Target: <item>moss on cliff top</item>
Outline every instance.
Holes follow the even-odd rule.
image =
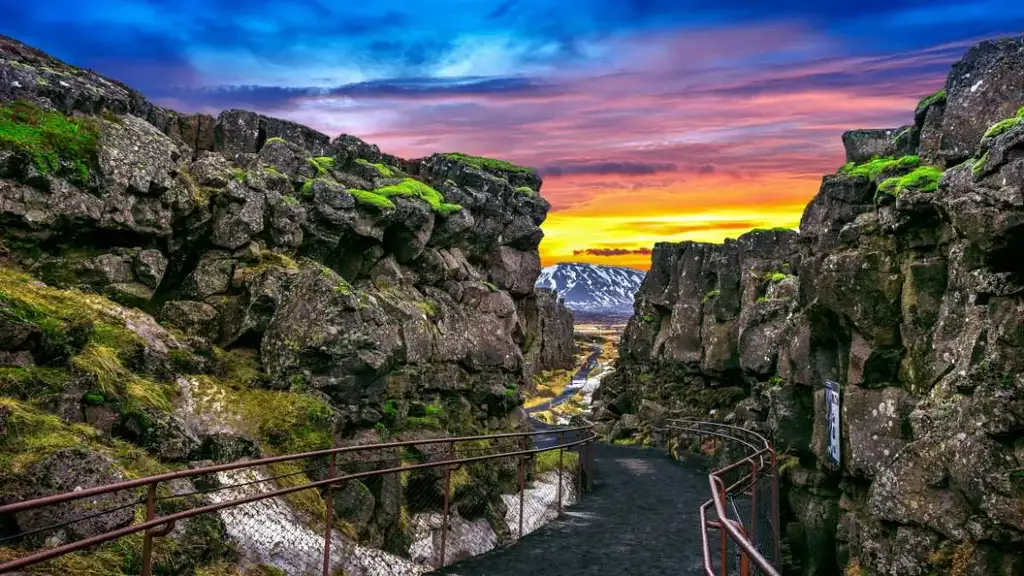
[[[418,197],[427,203],[434,211],[447,216],[462,209],[461,205],[445,203],[443,195],[435,189],[424,183],[411,178],[407,178],[396,184],[376,189],[373,193],[384,197],[397,196]]]
[[[839,172],[853,176],[863,176],[873,181],[879,177],[883,172],[893,170],[909,170],[920,166],[920,160],[918,156],[912,155],[908,155],[897,159],[884,157],[876,157],[864,162],[858,163],[850,162],[843,165]]]
[[[36,168],[41,174],[56,174],[65,169],[83,182],[90,181],[90,170],[96,165],[99,130],[96,121],[92,119],[69,117],[57,112],[43,110],[31,104],[19,101],[0,107],[0,146],[30,155]]]
[[[444,156],[451,159],[460,161],[473,167],[478,169],[519,173],[534,173],[533,169],[513,164],[509,162],[490,158],[469,155],[461,153],[445,153]]]
[[[1014,129],[1024,121],[1024,106],[1021,106],[1013,117],[1000,121],[992,125],[983,135],[983,139],[993,138]]]
[[[925,97],[920,100],[917,106],[918,111],[935,104],[944,103],[947,97],[947,91],[943,88],[930,95]]]
[[[389,178],[395,176],[394,170],[382,163],[372,163],[364,159],[360,158],[355,160],[355,163],[375,169],[380,176]]]
[[[347,191],[355,198],[356,202],[362,205],[367,205],[382,210],[390,210],[395,208],[394,203],[386,197],[374,192],[358,189],[348,189]]]
[[[934,166],[920,166],[906,175],[889,178],[880,183],[878,187],[879,192],[892,195],[897,197],[907,190],[916,190],[924,192],[931,192],[937,189],[939,180],[943,174],[943,170]]]

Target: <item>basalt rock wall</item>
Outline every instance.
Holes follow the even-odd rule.
[[[943,90],[922,100],[911,124],[897,129],[853,131],[844,135],[848,164],[822,180],[821,189],[805,209],[798,231],[755,231],[720,245],[689,243],[657,245],[632,318],[621,341],[619,369],[602,384],[597,415],[611,435],[648,434],[665,413],[724,420],[756,428],[771,436],[782,462],[784,535],[790,551],[789,570],[809,575],[1024,575],[1024,42],[1020,37],[977,45],[954,65]],[[841,461],[838,471],[827,466],[824,381],[836,381],[841,387]]]
[[[540,195],[541,179],[533,170],[490,159],[451,153],[404,161],[350,135],[332,138],[304,126],[242,110],[227,110],[218,116],[184,115],[156,106],[125,85],[60,61],[0,35],[0,394],[0,451],[5,454],[1,502],[36,495],[33,474],[56,470],[79,458],[95,463],[93,477],[68,480],[59,486],[87,485],[162,468],[165,463],[216,460],[324,448],[342,443],[505,431],[523,426],[520,389],[534,371],[569,366],[573,360],[571,317],[561,303],[533,287],[540,270],[538,246],[549,205]],[[359,536],[378,547],[402,530],[400,485],[355,488],[361,506],[350,520]],[[80,423],[142,450],[156,462],[148,470],[129,469],[107,445],[78,437]],[[490,502],[492,517],[503,519],[497,485],[481,481],[473,506]],[[16,519],[0,519],[0,532],[26,528]]]

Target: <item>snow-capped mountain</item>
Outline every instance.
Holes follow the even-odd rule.
[[[646,272],[630,268],[578,263],[561,263],[543,268],[536,284],[539,287],[553,289],[563,298],[567,307],[572,311],[632,314],[635,294],[639,288]]]

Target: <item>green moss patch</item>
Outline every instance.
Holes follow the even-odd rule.
[[[389,167],[381,163],[373,163],[361,158],[354,161],[358,164],[374,168],[380,176],[389,178],[395,176],[395,172]]]
[[[867,161],[859,163],[847,163],[840,168],[840,172],[846,174],[853,176],[863,176],[873,181],[879,177],[883,172],[901,170],[910,170],[920,166],[920,160],[918,156],[914,155],[908,155],[897,159],[891,158],[873,158]]]
[[[331,157],[314,157],[309,159],[310,164],[315,168],[318,177],[327,175],[329,171],[335,167],[335,159]]]
[[[46,111],[26,102],[14,102],[0,108],[0,146],[29,155],[38,171],[44,175],[67,173],[84,183],[90,180],[90,171],[97,165],[97,151],[99,136],[98,124],[92,119],[69,117],[58,112]]]
[[[376,189],[372,192],[385,198],[395,196],[418,197],[427,203],[434,211],[443,215],[448,215],[461,210],[461,205],[445,203],[443,195],[427,184],[411,178],[407,178],[396,184]]]
[[[993,138],[1014,129],[1024,121],[1024,106],[1019,108],[1014,116],[996,123],[990,127],[983,136],[983,139]]]
[[[459,161],[481,170],[500,171],[518,173],[533,173],[534,171],[530,168],[516,165],[505,161],[489,158],[469,155],[461,153],[446,153],[444,156],[451,159]]]
[[[516,192],[523,194],[527,196],[533,197],[537,196],[537,191],[528,186],[519,186],[515,188]]]
[[[918,111],[933,105],[943,103],[947,100],[947,93],[945,89],[941,89],[936,92],[920,100],[917,106]]]
[[[879,192],[892,195],[897,197],[907,190],[915,190],[923,192],[931,192],[936,190],[943,171],[935,166],[920,166],[911,172],[903,176],[889,178],[880,183],[878,187]]]
[[[358,204],[371,206],[380,210],[388,210],[396,208],[394,203],[388,198],[374,192],[358,189],[348,189],[347,191],[352,194]]]
[[[195,392],[198,412],[213,411],[245,433],[259,440],[263,446],[271,448],[274,453],[298,453],[329,448],[332,444],[331,427],[333,415],[331,407],[319,397],[301,392],[282,391],[253,388],[236,374],[223,378],[196,376],[197,385]]]
[[[706,303],[710,300],[719,296],[721,291],[718,289],[713,289],[708,292],[703,296],[702,301]]]
[[[980,158],[973,162],[971,166],[972,174],[975,179],[979,178],[983,173],[990,154],[986,151],[984,155]]]

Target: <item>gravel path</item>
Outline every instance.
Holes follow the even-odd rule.
[[[699,528],[699,506],[709,497],[706,471],[695,463],[685,464],[671,460],[662,450],[597,444],[595,448],[595,480],[592,492],[584,494],[582,501],[566,511],[563,517],[540,528],[510,546],[468,559],[431,574],[462,576],[552,576],[663,575],[686,576],[702,574],[702,555]]]

